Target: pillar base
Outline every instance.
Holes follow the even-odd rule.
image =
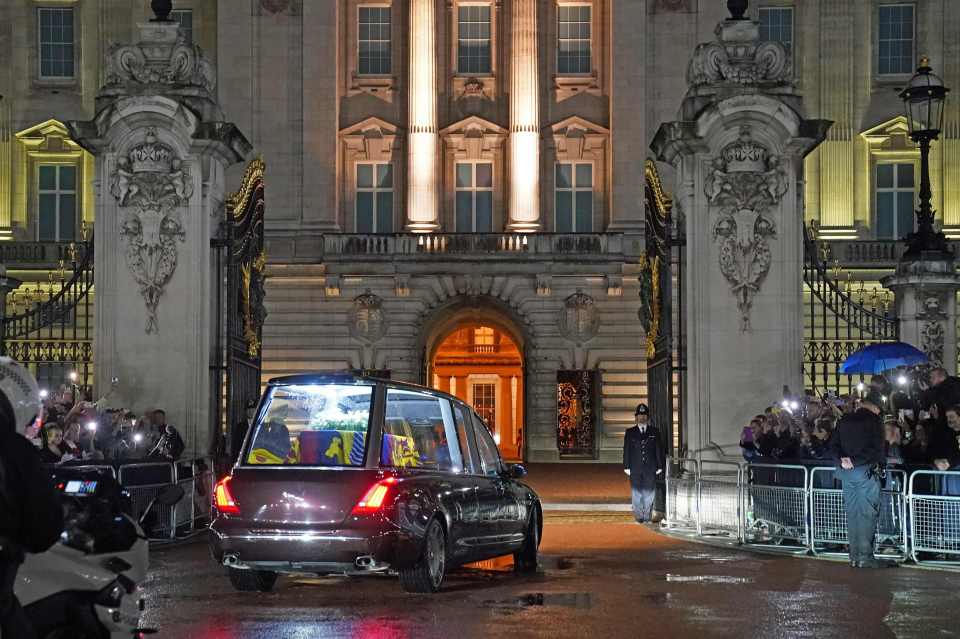
[[[435,222],[408,222],[405,227],[405,231],[412,233],[432,233],[440,230],[440,225]]]
[[[531,233],[540,231],[542,229],[542,225],[538,222],[510,222],[507,226],[507,231],[515,233]]]

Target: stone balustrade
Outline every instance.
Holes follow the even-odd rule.
[[[856,266],[886,268],[893,268],[904,251],[906,246],[906,242],[891,240],[830,240],[817,242],[821,249],[819,257],[822,261],[825,257],[828,266],[832,266],[837,259],[843,267]],[[949,245],[956,255],[960,246],[960,241],[950,241]],[[825,244],[828,250],[826,254],[821,250]]]
[[[0,243],[0,263],[4,264],[8,269],[23,269],[56,268],[62,260],[68,270],[73,260],[82,261],[84,254],[84,246],[82,242],[33,242],[7,241]]]
[[[323,237],[324,259],[334,259],[338,257],[389,257],[414,256],[419,259],[448,258],[452,255],[511,257],[565,255],[622,256],[625,249],[622,234],[601,233],[561,234],[539,233],[437,233],[423,234],[406,233],[402,234],[330,234]]]

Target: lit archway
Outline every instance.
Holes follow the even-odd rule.
[[[523,455],[524,387],[522,344],[518,343],[515,330],[502,318],[486,313],[479,314],[466,310],[450,317],[438,326],[428,342],[428,384],[435,388],[459,397],[474,407],[478,414],[487,421],[498,442],[502,455],[509,460],[521,460]]]

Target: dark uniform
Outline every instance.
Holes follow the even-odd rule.
[[[0,638],[29,639],[35,635],[13,593],[17,572],[25,552],[36,553],[45,551],[57,541],[63,528],[63,518],[59,499],[52,485],[50,475],[43,466],[37,449],[26,439],[4,424],[0,424],[0,520]]]
[[[658,428],[648,423],[643,426],[635,426],[625,431],[623,458],[624,469],[629,470],[632,495],[633,512],[637,522],[651,521],[656,491],[656,483],[665,466],[665,455]],[[639,404],[636,415],[646,415],[648,410],[645,404]]]
[[[874,555],[874,539],[880,511],[881,485],[880,477],[873,471],[885,462],[884,432],[880,416],[863,407],[841,418],[830,441],[831,453],[836,466],[836,477],[842,481],[844,507],[846,511],[851,565],[855,567],[868,567],[877,565]],[[853,469],[842,469],[841,459],[845,457],[851,458]]]

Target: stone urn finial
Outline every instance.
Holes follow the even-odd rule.
[[[169,16],[173,7],[172,0],[151,0],[151,8],[156,16],[149,21],[153,22],[169,22],[170,20]]]
[[[730,12],[732,20],[746,20],[745,14],[748,8],[748,0],[727,0],[727,7]]]

